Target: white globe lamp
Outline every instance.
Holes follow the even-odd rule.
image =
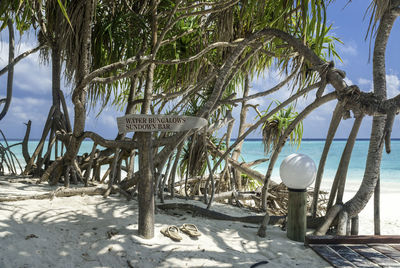
[[[280,168],[280,176],[283,182],[289,189],[293,189],[304,190],[314,182],[316,175],[316,166],[313,160],[309,157],[307,155],[294,153],[286,157],[282,162]]]
[[[316,175],[316,166],[313,160],[306,155],[297,153],[290,155],[283,160],[280,167],[280,176],[283,182],[289,188],[287,225],[287,235],[289,239],[296,241],[304,242],[306,233],[307,223],[306,215],[307,211],[307,197],[306,188],[314,182]]]

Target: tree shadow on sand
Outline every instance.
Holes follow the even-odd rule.
[[[281,262],[297,264],[296,260],[291,261],[286,249],[279,253],[279,247],[293,247],[293,242],[283,239],[278,242],[256,236],[257,229],[241,223],[211,220],[195,217],[183,210],[172,214],[161,211],[156,215],[155,235],[153,239],[147,240],[138,236],[138,212],[136,200],[128,201],[115,195],[105,199],[100,196],[76,196],[67,198],[56,198],[52,200],[30,200],[6,203],[0,203],[0,235],[1,239],[0,252],[0,267],[186,267],[248,267],[259,261]],[[169,225],[179,226],[184,223],[195,223],[202,234],[198,239],[192,239],[182,233],[182,242],[174,242],[160,233],[160,229]],[[310,253],[301,245],[296,245],[296,252]]]

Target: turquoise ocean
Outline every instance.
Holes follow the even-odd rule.
[[[290,154],[295,152],[305,154],[311,157],[315,162],[318,165],[325,141],[323,140],[303,140],[299,148],[296,146],[286,145],[282,151],[274,168],[272,178],[279,178],[279,166],[284,158]],[[392,140],[392,150],[390,154],[384,153],[381,169],[381,180],[388,182],[400,182],[400,140]],[[369,142],[368,140],[357,140],[354,147],[348,173],[348,180],[362,181],[365,165]],[[346,143],[346,140],[334,140],[331,147],[327,160],[324,175],[324,179],[330,180],[334,178],[340,158]],[[264,147],[261,140],[246,140],[243,145],[241,157],[239,160],[250,162],[262,158],[268,158],[269,156],[264,154]],[[80,149],[80,153],[90,153],[93,143],[90,141],[84,141]],[[20,145],[12,147],[12,150],[24,166],[24,164]],[[268,161],[253,168],[265,175],[268,165]],[[39,141],[30,141],[28,145],[29,154],[32,154]],[[9,141],[9,146],[22,141]],[[4,145],[4,141],[0,142]]]

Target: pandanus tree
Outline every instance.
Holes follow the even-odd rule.
[[[59,150],[58,140],[56,135],[56,131],[69,132],[72,130],[67,107],[63,92],[61,89],[61,67],[65,50],[63,40],[63,30],[68,22],[65,16],[65,7],[56,1],[36,1],[34,2],[25,4],[30,7],[35,15],[35,27],[39,28],[37,35],[39,43],[43,48],[41,51],[42,58],[51,62],[52,78],[52,104],[49,110],[48,116],[43,128],[43,131],[38,145],[30,158],[24,171],[25,174],[33,173],[40,176],[43,172],[42,165],[46,169],[49,165],[51,152],[54,145],[55,157],[56,158],[63,154]],[[47,150],[43,155],[44,147],[44,143],[47,138],[49,142]],[[68,145],[65,143],[61,143],[61,148]]]
[[[40,180],[56,183],[61,179],[68,185],[69,177],[74,174],[82,178],[81,169],[85,168],[88,173],[93,163],[96,176],[101,160],[94,147],[89,157],[78,163],[77,154],[82,140],[88,138],[107,148],[105,156],[113,154],[112,160],[106,159],[114,171],[109,178],[108,194],[116,182],[122,191],[137,185],[139,192],[139,233],[146,237],[153,237],[154,184],[163,185],[160,181],[164,172],[164,182],[168,171],[164,169],[167,163],[172,169],[170,187],[174,188],[173,179],[180,155],[186,140],[201,141],[209,175],[207,183],[212,188],[209,207],[213,199],[215,182],[213,177],[222,161],[226,161],[226,167],[235,169],[235,181],[230,185],[240,185],[240,173],[244,173],[264,183],[264,194],[268,191],[270,172],[266,177],[237,162],[240,142],[253,131],[265,123],[275,114],[312,90],[319,88],[316,100],[296,117],[286,128],[278,140],[277,148],[281,148],[301,120],[317,107],[336,98],[336,93],[323,94],[332,73],[341,77],[342,73],[323,61],[326,53],[335,53],[333,47],[334,39],[327,37],[330,28],[325,25],[325,6],[323,1],[246,1],[230,0],[222,1],[82,1],[78,0],[50,6],[35,1],[34,9],[42,35],[52,46],[56,35],[63,42],[57,42],[55,47],[65,64],[66,73],[72,84],[72,101],[74,108],[74,122],[71,129],[65,128],[54,129],[57,138],[66,145],[66,152],[46,169]],[[208,128],[197,133],[193,130],[181,133],[135,133],[131,139],[119,134],[115,140],[107,140],[95,133],[85,131],[86,112],[90,101],[102,101],[105,106],[113,97],[115,103],[122,105],[127,113],[155,114],[159,113],[182,114],[189,112],[187,103],[195,101],[198,106],[191,114],[208,120],[210,124]],[[232,105],[242,104],[242,114],[249,108],[248,101],[264,97],[285,87],[291,81],[294,89],[290,98],[273,108],[246,130],[245,117],[240,119],[239,138],[225,150],[215,146],[210,137],[221,122],[233,122],[229,115]],[[284,80],[270,89],[250,95],[248,87],[253,75],[262,72],[273,65],[288,74]],[[136,148],[139,156],[139,171],[133,172],[133,166]],[[125,179],[118,178],[117,169],[126,168],[128,175]],[[244,85],[243,95],[239,99],[235,94],[240,83]],[[217,159],[213,167],[209,161],[208,152]],[[271,168],[280,150],[275,148],[273,154],[275,158],[270,164]],[[122,160],[131,158],[126,167],[121,166]],[[52,21],[58,21],[58,26],[46,27]],[[230,157],[233,148],[237,152]],[[228,146],[230,133],[226,137]]]
[[[8,71],[8,78],[7,95],[3,109],[0,118],[4,117],[10,105],[12,93],[12,85],[13,67],[18,61],[40,49],[44,60],[50,59],[48,53],[51,52],[52,75],[52,96],[53,102],[43,129],[42,135],[38,146],[31,157],[27,151],[26,144],[23,145],[23,154],[27,165],[24,172],[38,175],[42,174],[42,165],[48,166],[51,151],[54,143],[56,144],[56,158],[58,148],[55,133],[57,131],[69,132],[71,129],[68,113],[62,91],[60,90],[61,76],[61,66],[62,48],[60,43],[62,42],[61,33],[63,18],[63,6],[56,1],[2,1],[0,8],[1,20],[3,21],[2,28],[7,24],[10,32],[9,45],[9,64],[1,70],[1,75]],[[14,59],[12,55],[14,52],[14,38],[13,29],[14,25],[19,31],[21,35],[28,31],[34,32],[37,37],[39,45],[33,49],[25,52]],[[43,157],[44,143],[48,136],[50,141],[46,152]],[[27,131],[25,141],[29,136],[31,121],[27,122]]]
[[[0,76],[7,73],[7,81],[5,98],[0,99],[0,121],[5,117],[11,105],[13,92],[14,67],[19,61],[45,47],[45,44],[40,45],[32,49],[25,51],[16,57],[15,56],[15,35],[14,26],[18,31],[21,36],[30,29],[33,20],[33,14],[31,9],[23,5],[17,1],[2,1],[0,4],[0,31],[1,31],[8,27],[8,64],[0,70]],[[13,160],[15,156],[9,149],[11,148],[8,144],[4,135],[0,130],[3,138],[6,142],[6,147],[1,146],[0,150],[1,158],[1,164],[0,168],[3,173],[4,163],[7,167],[9,172],[14,173],[18,173]],[[27,163],[30,157],[28,153],[26,143],[23,143],[23,155]],[[26,140],[28,139],[28,135],[30,128],[30,120],[27,124],[27,131]]]
[[[239,82],[249,73],[267,68],[274,57],[279,67],[294,71],[293,77],[297,77],[306,84],[305,75],[307,67],[293,49],[278,38],[282,31],[303,39],[305,43],[313,43],[314,50],[319,54],[322,50],[326,28],[323,22],[323,5],[319,1],[316,9],[307,1],[250,2],[245,4],[238,1],[212,2],[199,2],[140,1],[115,3],[99,1],[96,5],[74,0],[65,7],[73,28],[66,23],[64,33],[71,33],[70,38],[64,38],[65,44],[70,44],[65,52],[66,67],[73,75],[75,84],[72,94],[74,109],[74,125],[72,133],[59,133],[59,138],[69,143],[64,157],[55,161],[46,171],[42,177],[42,181],[47,180],[51,174],[56,181],[68,166],[73,166],[80,143],[86,137],[91,138],[97,143],[115,151],[114,161],[118,161],[118,155],[130,155],[119,152],[139,148],[140,177],[139,184],[139,205],[143,221],[139,225],[144,226],[140,233],[146,237],[152,237],[152,206],[147,204],[153,204],[153,174],[160,174],[169,158],[193,132],[164,134],[138,133],[134,135],[134,140],[119,139],[114,141],[106,141],[94,133],[84,131],[87,96],[107,96],[107,90],[116,89],[117,81],[123,81],[123,96],[128,97],[128,106],[140,108],[140,112],[146,114],[166,111],[181,114],[185,111],[185,103],[196,96],[202,98],[202,104],[195,115],[213,121],[225,116],[224,112],[218,108],[223,104],[244,102],[224,93],[226,89]],[[132,20],[121,20],[128,25],[133,23],[131,33],[126,30],[112,31],[112,39],[107,40],[105,36],[96,44],[94,38],[101,38],[91,30],[97,29],[97,23],[107,23],[107,19],[93,15],[102,5],[109,6],[106,14],[118,16],[121,9],[130,10]],[[257,95],[245,97],[250,99],[267,95],[273,90]],[[116,16],[109,24],[109,28],[118,23]],[[134,40],[134,47],[128,44],[129,40]],[[98,94],[103,88],[106,95]],[[303,95],[304,90],[292,99]],[[136,110],[131,108],[126,111],[131,113]],[[314,14],[314,20],[306,18]],[[163,146],[161,150],[153,150],[159,146]],[[101,60],[96,60],[96,56],[101,56]],[[77,22],[72,18],[81,18]]]

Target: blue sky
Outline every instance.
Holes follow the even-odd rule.
[[[8,139],[15,138],[23,138],[25,131],[25,123],[30,119],[32,123],[31,139],[39,138],[51,104],[51,71],[48,65],[40,62],[38,54],[34,54],[18,63],[15,69],[13,98],[9,112],[0,123],[0,128],[5,134]],[[340,38],[344,44],[337,44],[337,49],[344,62],[337,62],[335,66],[347,72],[347,84],[356,84],[364,91],[372,91],[372,63],[368,61],[369,55],[369,39],[365,40],[365,36],[367,31],[369,14],[364,17],[369,1],[361,0],[354,0],[345,8],[346,1],[338,0],[329,6],[327,14],[328,22],[334,25],[331,34]],[[400,93],[400,50],[396,49],[400,40],[400,27],[398,21],[392,31],[387,51],[387,67],[388,97],[392,97]],[[314,111],[304,122],[304,138],[325,138],[335,103],[331,102]],[[85,129],[95,131],[107,138],[114,138],[117,133],[116,117],[121,115],[121,112],[115,112],[113,108],[107,108],[100,117],[96,118],[96,111],[90,111]],[[255,78],[252,84],[251,92],[263,91],[275,85],[281,79],[274,70],[270,70],[262,77]],[[6,30],[1,34],[0,43],[0,69],[7,64],[8,54],[8,34]],[[281,91],[258,102],[260,110],[266,109],[271,99],[281,100],[288,96],[288,90]],[[18,39],[17,54],[35,46],[35,42],[33,36]],[[335,138],[346,138],[354,121],[350,119],[342,122]],[[368,138],[370,134],[371,118],[364,120],[359,133],[359,138]],[[0,77],[0,99],[6,95],[6,74]],[[71,116],[73,111],[70,99],[70,89],[67,85],[63,87],[65,93]],[[397,117],[394,127],[392,137],[400,138],[400,121]],[[298,102],[297,110],[300,111],[312,100],[311,96],[307,99],[303,99]],[[250,137],[255,138],[262,136],[259,129]],[[252,111],[247,118],[250,123],[256,115]],[[237,118],[238,113],[236,109],[233,114]],[[237,136],[234,131],[233,136]]]

